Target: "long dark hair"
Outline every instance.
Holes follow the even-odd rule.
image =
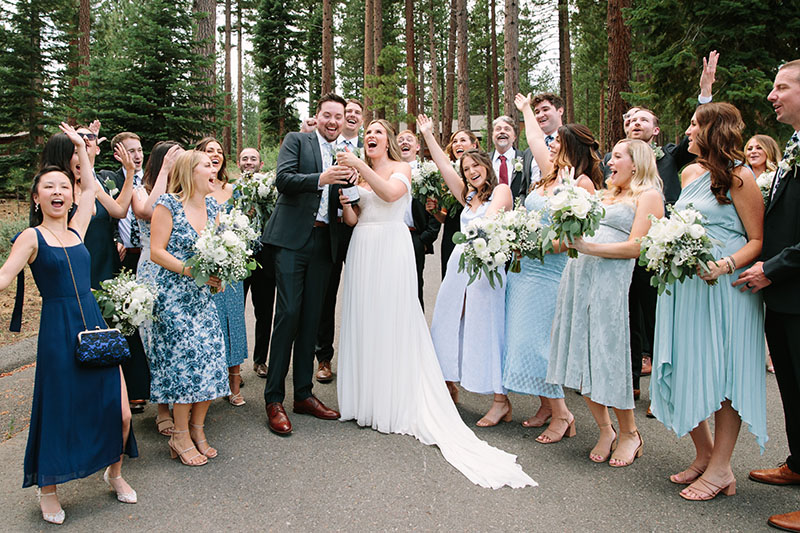
[[[223,151],[222,156],[223,158],[221,167],[217,175],[217,179],[223,183],[223,186],[228,183],[229,179],[226,168],[227,166],[227,157]],[[222,148],[222,144],[216,138],[209,136],[202,139],[196,144],[195,150],[205,152],[206,147],[212,142],[216,143]]]
[[[154,146],[144,168],[142,183],[148,195],[152,190],[163,165],[164,158],[171,147],[181,145],[175,141],[158,141]]]
[[[464,187],[462,195],[462,200],[469,205],[466,198],[471,187],[465,175],[463,168],[463,157],[468,156],[472,159],[479,165],[485,168],[487,173],[485,182],[476,192],[475,197],[482,203],[488,200],[498,183],[497,178],[494,172],[491,159],[488,154],[478,149],[470,149],[463,152],[461,160],[462,164],[459,167],[459,171]]]
[[[71,168],[71,160],[76,148],[73,143],[65,133],[61,132],[51,136],[45,145],[41,155],[40,164],[39,168],[42,169],[53,166],[66,173],[74,183],[74,178]]]
[[[727,196],[735,176],[742,185],[744,180],[734,174],[734,167],[745,159],[742,149],[742,132],[744,124],[738,109],[731,104],[722,102],[713,102],[698,106],[695,115],[698,131],[693,139],[700,155],[697,161],[701,166],[709,171],[711,176],[711,190],[719,204],[729,204],[733,202]]]
[[[574,167],[576,178],[582,175],[588,176],[594,184],[595,189],[601,189],[603,185],[603,176],[600,166],[600,159],[598,154],[599,146],[589,128],[582,124],[569,124],[559,127],[557,131],[558,135],[559,149],[555,156],[551,173],[534,186],[545,186],[558,178],[559,169],[566,167]]]
[[[33,178],[30,194],[30,204],[29,225],[32,227],[40,225],[44,219],[40,209],[35,209],[34,194],[37,193],[40,180],[43,175],[52,172],[58,172],[64,174],[70,182],[73,192],[73,206],[74,204],[74,177],[70,171],[66,171],[58,165],[44,165]]]

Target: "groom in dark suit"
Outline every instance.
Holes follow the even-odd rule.
[[[784,409],[786,430],[790,453],[785,463],[778,468],[750,471],[750,478],[759,482],[778,485],[800,485],[800,208],[800,94],[800,59],[784,64],[779,70],[768,98],[773,105],[779,122],[791,125],[795,131],[787,146],[773,182],[764,220],[764,235],[761,260],[740,275],[734,285],[741,285],[742,290],[763,291],[766,308],[765,328],[768,346],[773,362]],[[768,524],[789,531],[800,531],[800,511],[769,517]]]
[[[284,436],[292,431],[291,423],[284,409],[285,383],[291,356],[293,351],[294,412],[331,420],[339,418],[339,413],[326,407],[312,393],[314,350],[322,307],[332,265],[341,252],[340,240],[345,233],[343,224],[337,220],[339,187],[348,183],[352,170],[335,164],[336,142],[343,127],[346,101],[333,93],[321,97],[317,106],[316,129],[309,133],[290,132],[282,143],[277,161],[276,184],[279,194],[274,211],[263,233],[262,242],[272,247],[274,253],[277,299],[265,391],[265,398],[269,429]]]

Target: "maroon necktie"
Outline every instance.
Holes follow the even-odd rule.
[[[504,184],[508,184],[509,180],[508,179],[508,170],[506,164],[507,158],[503,155],[499,155],[500,162],[499,179],[499,183]]]

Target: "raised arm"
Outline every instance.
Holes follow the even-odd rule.
[[[417,124],[430,151],[432,159],[437,166],[446,184],[455,198],[464,206],[463,198],[465,185],[460,177],[453,167],[450,160],[440,146],[433,135],[433,125],[432,120],[422,113],[417,118]]]
[[[537,164],[541,171],[541,176],[546,176],[552,171],[552,163],[549,157],[549,150],[546,144],[544,132],[541,129],[531,107],[531,95],[524,96],[518,93],[515,97],[515,105],[522,114],[524,119],[527,142]]]
[[[178,156],[185,151],[180,145],[174,145],[166,153],[160,170],[153,187],[149,195],[145,195],[141,194],[142,190],[136,191],[132,198],[132,205],[135,217],[150,221],[153,213],[153,207],[158,198],[166,192],[168,177],[171,170]]]
[[[103,187],[98,187],[97,194],[97,198],[103,206],[109,213],[111,217],[119,219],[124,218],[127,214],[131,201],[133,187],[134,167],[132,159],[122,145],[118,144],[114,149],[114,157],[123,165],[125,172],[125,180],[122,188],[116,199],[107,193]]]
[[[76,180],[80,179],[80,186],[81,194],[77,205],[76,211],[68,225],[76,230],[80,235],[83,238],[93,215],[96,189],[97,189],[97,184],[92,173],[85,142],[77,133],[74,128],[65,122],[63,122],[58,126],[68,137],[72,142],[78,155],[80,167],[80,176],[75,176]]]
[[[486,212],[486,217],[492,217],[500,211],[509,211],[513,206],[513,196],[510,187],[505,184],[499,184],[494,188],[492,200]]]

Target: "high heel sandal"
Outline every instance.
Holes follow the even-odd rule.
[[[48,513],[42,510],[42,517],[46,522],[55,524],[60,525],[64,522],[65,518],[65,512],[62,507],[58,512],[52,513]],[[50,493],[42,493],[40,488],[36,488],[36,495],[39,501],[41,507],[41,499],[47,497],[57,497],[57,493],[55,491]]]
[[[197,447],[198,451],[202,454],[209,458],[214,458],[218,456],[218,452],[215,448],[208,446],[207,439],[196,441],[192,439]],[[190,427],[196,429],[203,430],[204,425],[200,425],[189,423]],[[206,443],[206,447],[204,451],[200,449],[200,443]]]
[[[167,436],[171,436],[174,428],[174,422],[172,417],[169,415],[163,418],[157,416],[155,423],[156,423],[158,432],[162,435]]]
[[[196,446],[194,445],[184,450],[180,451],[176,448],[176,445],[173,440],[176,434],[188,433],[188,429],[179,431],[173,429],[172,437],[168,442],[172,459],[179,458],[184,465],[191,466],[201,466],[207,464],[208,460],[208,457],[199,452]],[[183,455],[193,450],[197,452],[187,459]],[[201,456],[204,460],[199,463],[193,463],[189,462]]]
[[[643,440],[637,429],[632,432],[625,433],[628,435],[638,437],[639,441],[639,444],[634,453],[628,461],[619,458],[612,455],[608,466],[615,467],[626,467],[632,465],[636,458],[642,457],[643,451]],[[611,460],[612,461],[616,461],[618,464],[612,464]],[[617,446],[617,450],[620,448]]]
[[[512,407],[507,397],[504,401],[493,400],[493,404],[500,404],[504,405],[508,407],[508,411],[506,413],[496,420],[490,420],[485,414],[476,424],[476,426],[481,427],[492,427],[497,425],[501,420],[504,422],[510,422],[512,419]]]
[[[670,481],[676,484],[688,485],[692,483],[698,479],[702,475],[704,471],[699,469],[692,464],[685,470],[681,472],[669,476]],[[682,474],[686,474],[688,472],[690,476],[694,474],[690,479],[685,478],[679,479],[676,477]]]
[[[548,413],[544,418],[537,418],[542,409],[540,409],[534,416],[522,422],[521,425],[526,428],[536,428],[544,426],[552,417],[552,412]]]
[[[228,395],[228,400],[231,405],[236,406],[240,406],[245,405],[246,402],[242,396],[241,392]],[[239,381],[239,388],[243,387],[244,383],[240,376],[240,372],[229,372],[229,376],[236,376]]]
[[[715,498],[721,492],[727,496],[735,495],[736,491],[736,479],[732,477],[730,482],[723,486],[719,486],[700,477],[691,485],[683,490],[679,493],[682,498],[691,501],[707,501]],[[691,490],[696,493],[697,497],[690,496],[686,491]],[[696,488],[691,488],[696,484],[701,485],[700,490]]]
[[[116,494],[118,501],[125,503],[133,504],[137,503],[137,494],[135,490],[131,489],[131,492],[127,493],[121,493],[111,484],[111,480],[115,480],[122,479],[122,476],[110,477],[109,473],[110,467],[108,467],[104,473],[103,478],[106,483]]]
[[[560,441],[565,437],[570,438],[576,436],[575,422],[574,415],[571,419],[563,417],[559,417],[553,418],[550,425],[557,420],[562,420],[568,424],[560,435],[551,430],[550,426],[534,440],[537,442],[544,444],[556,443]]]
[[[597,450],[600,442],[591,450],[589,456],[590,460],[596,463],[603,463],[607,461],[611,455],[612,452],[616,449],[617,443],[617,433],[615,429],[611,423],[603,424],[598,426],[601,430],[605,427],[611,427],[611,429],[614,433],[614,436],[610,444],[607,452],[602,456]]]

